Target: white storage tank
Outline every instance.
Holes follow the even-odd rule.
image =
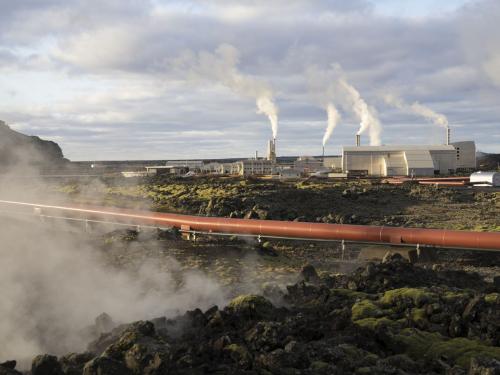
[[[478,172],[472,173],[470,177],[470,183],[477,186],[487,186],[500,187],[500,172],[486,172],[480,171]]]

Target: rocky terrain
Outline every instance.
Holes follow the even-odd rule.
[[[187,179],[158,176],[150,179],[130,180],[119,178],[105,178],[87,183],[75,182],[58,183],[52,186],[52,190],[77,201],[116,206],[135,207],[161,211],[216,216],[340,223],[474,230],[500,230],[500,190],[478,190],[466,188],[453,189],[449,188],[408,184],[403,186],[385,185],[376,180],[331,180],[313,179],[302,181],[284,181],[205,177]]]
[[[54,164],[58,165],[65,162],[62,151],[58,144],[52,141],[43,140],[36,136],[28,136],[13,130],[4,122],[0,120],[0,162],[3,170],[11,166],[18,168],[29,166],[39,168],[53,168]]]
[[[415,266],[396,256],[387,256],[381,264],[370,263],[349,275],[318,273],[310,264],[303,267],[298,282],[283,289],[277,286],[267,288],[261,295],[251,294],[237,296],[225,307],[213,307],[205,311],[195,309],[173,319],[159,318],[117,326],[106,313],[97,318],[95,328],[103,333],[89,345],[86,352],[68,354],[60,357],[41,355],[33,359],[31,374],[249,374],[497,374],[500,370],[500,288],[498,284],[484,282],[478,275]],[[0,374],[18,375],[13,360],[0,364]]]
[[[197,309],[135,322],[118,321],[104,311],[85,332],[95,338],[79,353],[47,353],[35,357],[29,367],[16,365],[14,358],[0,358],[0,374],[64,375],[71,374],[348,374],[500,374],[500,255],[440,250],[436,259],[424,264],[410,264],[397,255],[387,255],[380,264],[359,262],[355,256],[365,245],[349,244],[345,254],[338,243],[286,241],[278,240],[259,242],[253,239],[201,237],[194,241],[182,241],[176,231],[116,230],[99,233],[91,229],[88,234],[99,251],[99,261],[111,268],[137,270],[146,262],[153,262],[166,272],[172,272],[171,265],[175,263],[172,282],[183,283],[182,273],[194,270],[200,271],[217,280],[227,293],[227,303],[202,310]],[[500,230],[500,192],[494,190],[452,189],[408,184],[401,186],[384,185],[375,180],[328,181],[314,179],[288,182],[234,178],[183,178],[158,177],[139,180],[107,177],[83,181],[52,181],[42,187],[56,200],[128,207],[203,215],[288,220],[496,231]]]

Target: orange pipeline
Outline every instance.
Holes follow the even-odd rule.
[[[83,206],[59,206],[7,201],[0,201],[0,207],[34,209],[39,213],[45,215],[62,216],[76,218],[84,218],[90,220],[105,220],[135,225],[147,225],[159,227],[173,227],[185,230],[216,233],[295,238],[318,240],[341,240],[357,242],[366,242],[413,245],[423,245],[447,248],[461,248],[487,250],[500,250],[500,232],[481,232],[434,229],[392,227],[318,223],[265,220],[206,217],[135,210],[109,207]]]

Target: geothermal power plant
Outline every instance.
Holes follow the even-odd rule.
[[[465,173],[473,171],[476,167],[476,147],[474,141],[465,141],[451,142],[450,127],[446,126],[445,143],[429,145],[364,145],[362,135],[357,133],[353,145],[343,145],[341,155],[331,156],[325,156],[323,147],[323,155],[318,157],[306,156],[300,156],[293,160],[289,157],[278,157],[278,141],[274,137],[267,142],[267,152],[265,157],[260,157],[258,152],[251,158],[228,162],[207,162],[200,160],[177,160],[167,161],[165,165],[147,166],[145,172],[122,172],[127,176],[134,177],[137,173],[148,175],[165,173],[181,175],[185,174],[240,175],[244,176],[255,175],[267,176],[283,179],[306,177],[310,176],[343,178],[352,177],[392,177],[396,176],[417,177],[443,175],[450,175],[458,172]]]

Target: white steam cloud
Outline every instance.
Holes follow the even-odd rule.
[[[375,109],[367,104],[361,96],[358,90],[348,82],[343,71],[339,64],[333,64],[331,68],[326,70],[320,68],[316,66],[310,66],[306,68],[306,73],[310,90],[318,103],[327,110],[328,118],[328,126],[323,138],[323,146],[330,137],[334,129],[340,120],[340,115],[333,104],[339,104],[344,111],[352,112],[360,122],[360,126],[358,134],[368,131],[371,145],[380,145],[382,127]]]
[[[183,273],[183,281],[180,286],[173,276],[182,269],[173,258],[168,265],[168,269],[160,269],[157,265],[145,263],[135,271],[119,270],[106,265],[98,252],[81,236],[68,234],[64,225],[53,231],[28,222],[26,227],[2,220],[0,234],[2,241],[0,252],[3,269],[0,275],[0,284],[2,288],[2,302],[0,306],[0,338],[0,358],[25,360],[42,353],[65,354],[72,351],[83,351],[88,342],[94,339],[85,328],[93,324],[94,318],[106,311],[116,322],[126,323],[136,320],[171,315],[197,307],[205,308],[223,302],[221,290],[216,283],[199,272]]]
[[[190,78],[198,81],[203,80],[207,80],[219,83],[227,87],[239,95],[247,97],[251,97],[255,99],[258,112],[266,115],[271,123],[273,137],[276,138],[278,131],[278,109],[274,101],[273,92],[268,83],[257,78],[241,73],[237,67],[240,60],[240,53],[234,46],[227,44],[222,44],[216,49],[214,53],[203,51],[196,54],[190,51],[186,52],[180,57],[174,61],[173,68],[188,74]]]
[[[327,114],[327,127],[324,134],[322,142],[323,146],[324,147],[331,136],[341,117],[339,113],[335,107],[331,102],[327,106],[326,110]]]
[[[370,145],[377,146],[381,144],[381,138],[380,138],[382,127],[375,110],[373,107],[369,107],[360,94],[358,90],[348,83],[344,76],[339,79],[339,84],[352,106],[352,110],[358,118],[360,122],[360,127],[357,133],[359,135],[367,131],[369,131]]]
[[[123,243],[119,242],[103,251],[104,241],[101,237],[91,236],[83,233],[83,225],[46,221],[30,216],[8,213],[12,208],[0,204],[0,256],[2,267],[0,274],[0,283],[2,294],[0,301],[0,360],[15,359],[24,362],[38,354],[49,353],[58,355],[85,350],[86,344],[95,338],[96,331],[88,328],[102,312],[109,314],[116,323],[128,323],[135,320],[165,316],[169,317],[197,307],[204,309],[216,304],[223,305],[226,301],[226,294],[218,283],[201,272],[183,270],[175,259],[164,257],[154,265],[150,259],[144,262],[137,259],[125,262],[128,267],[123,267],[108,256],[112,250],[123,252]],[[16,165],[0,172],[0,199],[34,202],[46,202],[52,187],[36,176],[38,171],[30,167],[28,162],[41,157],[35,149],[19,153]],[[99,186],[95,185],[88,187],[95,192]],[[24,173],[19,177],[19,169]],[[75,233],[75,225],[80,226]]]
[[[409,104],[405,102],[401,99],[392,94],[387,94],[383,96],[386,103],[393,106],[406,112],[415,114],[420,116],[428,120],[434,124],[448,129],[449,124],[447,118],[442,114],[438,113],[434,111],[428,107],[423,105],[418,102],[414,102],[413,104]]]

